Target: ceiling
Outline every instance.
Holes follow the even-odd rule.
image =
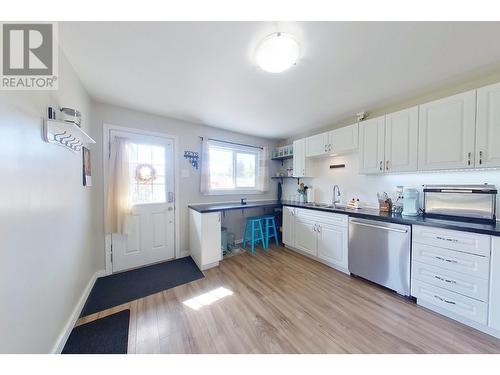
[[[61,22],[59,32],[61,47],[92,97],[98,101],[249,134],[272,138],[284,138],[331,124],[365,110],[404,100],[436,89],[441,84],[453,82],[460,83],[480,71],[491,71],[500,68],[500,50],[497,37],[500,33],[500,23],[412,22],[196,22]],[[276,31],[290,32],[297,38],[301,47],[301,57],[296,66],[280,74],[266,73],[254,65],[254,52],[257,45],[265,36]]]

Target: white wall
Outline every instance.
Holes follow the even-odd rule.
[[[105,104],[96,103],[94,107],[95,123],[98,129],[97,141],[99,145],[96,160],[99,165],[99,169],[94,179],[99,194],[98,203],[101,214],[98,219],[101,228],[104,215],[104,192],[102,171],[103,159],[102,151],[103,133],[103,124],[108,124],[164,133],[178,137],[179,141],[176,156],[179,160],[180,172],[188,173],[187,177],[180,177],[180,190],[177,199],[177,206],[180,210],[180,256],[187,255],[189,251],[189,227],[188,204],[194,203],[230,201],[239,201],[242,195],[205,196],[200,194],[200,170],[193,169],[190,164],[183,156],[185,150],[200,152],[201,144],[200,136],[206,136],[213,138],[260,146],[267,145],[275,146],[274,142],[264,139],[240,134],[188,122],[145,113]],[[271,182],[270,191],[264,194],[245,195],[249,200],[272,199],[276,198],[276,183]],[[101,230],[100,241],[104,244],[104,232]],[[274,173],[275,164],[270,172]],[[104,245],[101,246],[104,254]]]
[[[88,96],[67,60],[61,55],[59,67],[59,90],[52,92],[14,92],[0,91],[0,325],[0,352],[46,353],[52,350],[80,297],[92,276],[102,265],[102,253],[97,251],[94,237],[93,208],[92,202],[96,187],[86,188],[82,186],[82,155],[42,141],[41,118],[47,115],[47,105],[75,107],[83,112],[83,128],[88,130],[91,125],[91,103]]]
[[[477,184],[488,183],[493,184],[500,188],[500,170],[457,171],[421,172],[398,174],[374,175],[358,175],[358,152],[341,156],[312,159],[312,174],[316,178],[309,178],[302,180],[308,185],[312,186],[315,190],[315,200],[324,203],[332,203],[332,191],[335,184],[339,185],[342,195],[343,204],[354,197],[359,198],[363,205],[378,207],[376,192],[385,191],[391,194],[395,186],[400,185],[419,188],[422,197],[422,184]],[[296,194],[297,185],[295,179],[286,183],[283,190],[283,196],[286,200],[289,195]],[[346,164],[346,168],[334,169],[329,169],[330,164]],[[497,198],[497,207],[500,207],[500,194]]]

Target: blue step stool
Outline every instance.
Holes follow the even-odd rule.
[[[262,218],[264,222],[265,234],[264,239],[265,237],[265,248],[266,250],[269,246],[269,239],[273,237],[274,237],[276,245],[279,246],[279,242],[278,237],[276,224],[274,215],[266,215],[262,217]]]
[[[251,245],[251,253],[254,254],[255,244],[261,242],[263,248],[266,248],[266,243],[264,238],[263,223],[263,217],[259,216],[254,217],[247,217],[245,227],[243,238],[243,247],[245,247],[248,239],[249,230],[251,235],[249,240]]]

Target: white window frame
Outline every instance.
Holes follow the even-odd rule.
[[[259,185],[259,176],[260,148],[243,146],[221,141],[209,140],[208,145],[209,151],[211,146],[217,147],[223,149],[231,150],[233,154],[233,179],[235,187],[233,188],[211,188],[209,179],[209,188],[208,195],[256,194],[262,194],[258,187]],[[237,158],[236,156],[238,153],[255,155],[255,187],[236,187],[237,165]],[[207,172],[210,177],[210,171]]]

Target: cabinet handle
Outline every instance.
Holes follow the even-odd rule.
[[[438,299],[439,301],[444,302],[446,303],[455,305],[456,303],[454,301],[450,301],[442,298],[436,295],[434,295],[434,298]]]
[[[314,224],[313,231],[316,232],[317,232],[316,224],[315,226]]]
[[[482,165],[482,160],[483,152],[481,151],[479,151],[479,165]]]
[[[319,224],[317,227],[317,232],[320,233],[321,233],[321,227]]]
[[[325,143],[324,148],[324,152],[327,152],[327,146]]]
[[[468,161],[467,162],[470,167],[471,164],[471,152],[468,152]]]
[[[437,239],[445,241],[457,243],[458,241],[457,239],[447,238],[439,236],[436,236]]]
[[[389,160],[387,160],[386,163],[386,170],[389,170]]]
[[[383,161],[380,161],[379,167],[380,171],[383,171]]]
[[[330,153],[332,150],[332,146],[333,145],[329,144],[329,149]]]
[[[457,264],[458,262],[459,261],[444,258],[439,256],[435,256],[434,258],[436,259],[450,263],[452,263]]]
[[[454,280],[446,279],[436,275],[434,277],[439,280],[442,281],[446,282],[447,283],[457,284],[458,283]]]

